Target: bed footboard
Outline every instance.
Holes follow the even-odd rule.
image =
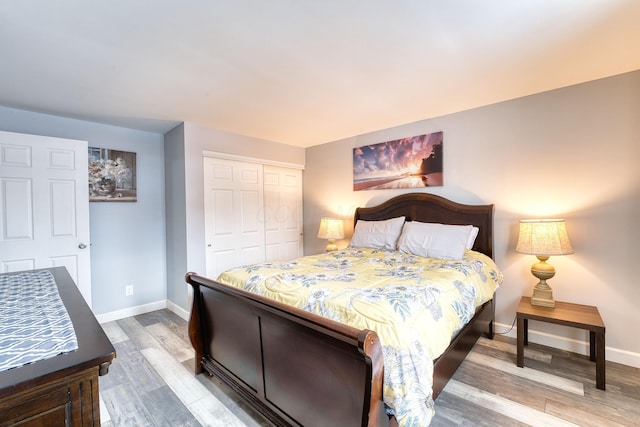
[[[189,335],[196,354],[195,372],[199,375],[204,370],[222,380],[242,396],[262,415],[276,425],[334,425],[389,426],[389,420],[385,413],[382,398],[383,361],[381,347],[375,332],[355,329],[316,315],[237,289],[219,283],[193,273],[187,273],[186,280],[193,288],[193,302],[189,324]]]

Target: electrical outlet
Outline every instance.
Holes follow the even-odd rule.
[[[127,285],[125,289],[125,295],[128,296],[132,296],[134,292],[134,288],[133,285]]]

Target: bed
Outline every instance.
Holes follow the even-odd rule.
[[[3,279],[23,274],[26,276],[46,274],[54,279],[54,285],[73,325],[78,348],[54,356],[48,355],[43,359],[0,371],[0,425],[59,426],[81,426],[100,425],[98,377],[107,374],[110,365],[115,356],[115,350],[83,298],[72,278],[64,267],[53,268],[3,274]],[[55,323],[63,314],[49,311],[46,316],[46,323]],[[42,300],[42,292],[35,295],[26,295],[27,299]],[[16,348],[14,343],[0,346],[0,352],[5,352],[8,347]],[[20,327],[25,326],[24,315],[21,319]]]
[[[389,349],[380,342],[383,336],[368,328],[354,327],[262,295],[188,272],[185,280],[194,288],[193,302],[189,324],[189,335],[196,354],[196,375],[204,371],[221,379],[235,390],[255,409],[275,425],[336,425],[389,426],[415,423],[420,420],[393,415],[385,401],[388,393],[384,365]],[[357,208],[354,217],[354,224],[390,221],[400,217],[413,224],[436,223],[477,227],[477,233],[472,250],[490,259],[493,254],[493,205],[464,205],[427,193],[410,193],[395,197],[377,206]],[[458,329],[448,345],[433,362],[430,398],[435,399],[482,333],[493,337],[494,299],[492,294],[477,307],[473,307],[469,321]],[[353,256],[347,250],[343,256]]]

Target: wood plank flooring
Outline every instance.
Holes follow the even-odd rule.
[[[595,383],[595,364],[583,356],[532,344],[525,351],[525,368],[516,368],[515,340],[498,336],[495,340],[480,340],[438,398],[432,426],[640,426],[640,370],[607,361],[607,391],[597,390]],[[193,376],[194,354],[189,342],[186,322],[167,309],[103,324],[103,328],[116,348],[117,355],[108,375],[100,377],[100,395],[102,426],[206,426],[257,427],[271,425],[241,402],[235,393],[216,379],[203,375]]]

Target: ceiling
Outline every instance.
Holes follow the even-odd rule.
[[[634,0],[285,0],[55,0],[0,0],[0,105],[39,112],[162,133],[184,121],[257,138],[306,147],[591,80],[640,69],[640,1]]]

